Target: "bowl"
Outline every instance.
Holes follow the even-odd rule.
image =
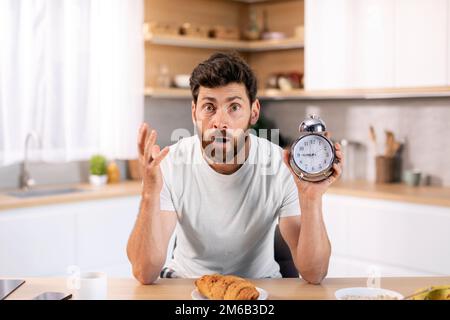
[[[179,88],[189,88],[190,86],[189,82],[190,78],[190,75],[188,74],[179,74],[174,76],[174,85]]]
[[[380,288],[362,287],[355,287],[351,288],[346,288],[335,291],[335,295],[336,299],[341,300],[399,300],[403,299],[403,295],[397,292],[390,290]]]
[[[282,32],[264,32],[261,37],[264,40],[281,40],[286,38],[286,34]]]

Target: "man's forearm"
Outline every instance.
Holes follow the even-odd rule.
[[[322,210],[322,197],[315,199],[303,198],[299,194],[301,215],[301,225],[297,250],[297,259],[296,264],[302,277],[309,282],[318,283],[325,277],[328,270],[329,259],[331,252],[331,248],[323,219]]]
[[[163,231],[160,212],[160,202],[158,194],[143,194],[141,200],[140,209],[135,226],[130,237],[127,248],[128,256],[132,264],[134,274],[141,282],[150,283],[154,281],[158,276],[164,262],[167,248],[164,245]]]

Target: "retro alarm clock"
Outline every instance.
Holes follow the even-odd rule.
[[[307,181],[314,182],[322,181],[332,175],[333,171],[333,163],[338,161],[337,160],[333,143],[325,136],[326,128],[325,122],[315,115],[311,115],[301,123],[299,127],[300,137],[294,141],[291,147],[290,158],[290,165],[296,175],[300,178]]]

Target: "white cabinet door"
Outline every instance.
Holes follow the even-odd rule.
[[[353,209],[348,211],[349,215],[348,219],[352,222],[349,232],[349,255],[372,261],[379,261],[386,264],[433,274],[446,274],[450,268],[450,257],[446,254],[442,255],[443,252],[450,252],[450,236],[448,232],[450,225],[450,211],[446,208],[398,203],[387,201],[354,201]]]
[[[447,0],[447,85],[449,85],[450,87],[450,0]]]
[[[351,87],[356,88],[371,88],[394,87],[394,17],[395,1],[389,0],[358,0],[353,2],[353,22],[354,26],[352,29],[353,36],[352,55],[352,80]]]
[[[448,11],[448,0],[396,0],[395,17],[395,85],[398,87],[431,86],[444,86],[447,82],[447,64],[448,56],[447,52],[448,44],[448,19],[447,15]]]
[[[30,208],[5,211],[0,211],[0,276],[22,277],[27,276],[67,275],[67,267],[71,265],[79,266],[82,272],[92,270],[105,272],[112,276],[132,276],[131,267],[126,254],[126,244],[138,213],[139,197],[135,196],[93,201],[76,202],[58,205],[40,206]]]
[[[342,0],[338,1],[318,0],[306,1],[305,8],[305,88],[310,90],[323,89],[376,88],[394,86],[394,0]]]
[[[310,90],[349,88],[351,84],[351,74],[349,71],[351,67],[351,34],[352,24],[351,13],[351,0],[307,0],[305,3],[305,88]]]
[[[61,205],[49,206],[0,211],[0,277],[27,277],[53,275],[65,275],[67,266],[75,264],[74,247],[75,240],[74,215],[66,210],[67,206]]]
[[[127,241],[135,222],[139,207],[139,197],[125,197],[107,200],[89,201],[76,204],[76,251],[77,263],[82,270],[95,270],[106,271],[105,268],[117,275],[126,276],[131,276],[130,269],[130,264],[127,257],[126,250]]]
[[[377,268],[383,276],[446,275],[450,269],[450,232],[450,208],[389,201],[376,200],[328,194],[324,198],[324,217],[333,250],[333,258],[330,264],[330,276],[366,276],[368,271],[372,267]]]
[[[450,0],[306,0],[305,8],[305,88],[309,90],[361,88],[438,86],[444,86],[450,83]]]

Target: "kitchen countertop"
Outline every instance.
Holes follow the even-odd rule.
[[[374,199],[396,201],[428,205],[432,205],[450,207],[450,187],[433,187],[429,186],[413,187],[407,186],[403,184],[377,184],[365,181],[339,181],[328,190],[328,194],[351,196]],[[0,192],[0,210],[64,203],[129,196],[136,196],[140,194],[141,190],[141,182],[137,181],[125,181],[116,184],[112,184],[97,188],[87,184],[70,185],[70,187],[75,187],[84,190],[83,192],[59,195],[37,197],[24,199],[6,195],[6,191]],[[60,185],[57,188],[69,187]],[[53,188],[51,186],[42,188]]]
[[[5,194],[9,191],[0,191],[0,210],[47,205],[72,202],[94,200],[139,195],[141,191],[141,182],[135,181],[125,181],[115,184],[108,184],[102,187],[95,187],[89,184],[78,184],[36,187],[35,189],[51,189],[73,187],[81,189],[83,191],[66,194],[47,196],[43,196],[27,198],[18,198]]]
[[[329,189],[329,193],[332,194],[384,200],[398,201],[419,204],[450,207],[450,187],[421,186],[413,187],[400,183],[384,184],[380,184],[364,181],[339,181]]]
[[[366,278],[335,278],[325,279],[321,285],[311,285],[300,279],[285,278],[283,279],[265,279],[251,280],[255,285],[264,289],[269,292],[269,299],[274,300],[282,299],[291,300],[311,299],[318,300],[326,300],[335,299],[334,294],[336,290],[348,287],[366,287]],[[151,300],[155,299],[170,300],[191,300],[190,295],[194,287],[194,279],[159,279],[155,285],[142,285],[135,280],[130,278],[127,279],[111,278],[108,281],[108,299],[122,299],[126,300],[131,299],[135,300],[144,299]],[[23,278],[27,281],[6,299],[9,300],[31,299],[41,293],[48,291],[63,291],[67,292],[65,278]],[[405,296],[410,294],[419,289],[427,287],[431,285],[446,285],[450,284],[450,277],[403,277],[399,278],[381,278],[381,288],[390,289],[399,292]]]

